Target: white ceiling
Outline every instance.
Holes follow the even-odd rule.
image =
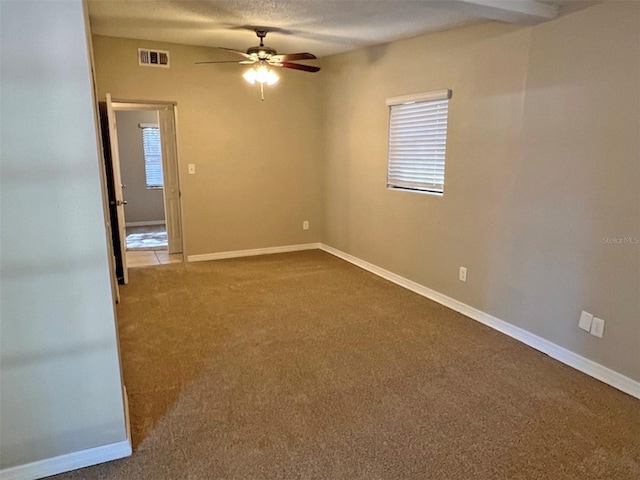
[[[282,53],[309,52],[321,57],[376,44],[384,43],[429,32],[439,31],[488,20],[506,21],[512,23],[533,24],[549,20],[563,14],[596,3],[591,1],[482,0],[223,0],[200,1],[196,0],[88,0],[91,26],[93,34],[213,47],[218,46],[243,50],[259,42],[252,31],[254,27],[265,27],[270,32],[265,43]]]

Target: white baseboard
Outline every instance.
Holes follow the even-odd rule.
[[[456,300],[403,277],[322,243],[320,249],[349,262],[372,273],[454,310],[507,335],[555,359],[611,386],[636,398],[640,399],[640,382],[636,381],[529,332]]]
[[[132,455],[132,449],[130,439],[103,446],[93,448],[42,460],[35,462],[6,469],[0,470],[0,480],[33,480],[101,463],[126,457]]]
[[[161,225],[165,225],[165,220],[153,220],[151,221],[127,222],[125,224],[126,227],[149,226]]]
[[[132,455],[132,450],[129,413],[128,398],[125,386],[123,384],[123,398],[127,439],[121,442],[93,448],[14,467],[0,470],[0,480],[34,480],[81,468],[122,458]]]
[[[216,260],[252,256],[300,251],[306,250],[321,249],[321,243],[309,243],[307,244],[303,244],[264,248],[224,252],[205,254],[191,255],[187,256],[187,262],[194,262]]]
[[[131,447],[131,430],[130,419],[129,406],[127,390],[125,385],[123,383],[122,387],[123,397],[124,411],[125,419],[126,437]],[[129,454],[130,455],[132,454],[132,450]]]

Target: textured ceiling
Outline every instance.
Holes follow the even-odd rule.
[[[568,6],[574,9],[579,4],[586,5],[594,2],[582,2],[518,0],[432,0],[229,0],[225,1],[171,0],[166,1],[144,0],[88,0],[92,33],[101,35],[207,46],[220,46],[242,50],[258,43],[252,27],[265,27],[270,32],[265,43],[283,53],[309,51],[320,57],[355,49],[364,46],[383,43],[424,33],[449,29],[486,20],[498,20],[516,23],[537,23],[554,17]]]

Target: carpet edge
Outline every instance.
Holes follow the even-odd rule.
[[[321,249],[321,243],[314,243],[279,246],[254,249],[231,251],[204,254],[188,255],[186,260],[189,262],[194,262],[216,260],[235,258],[270,254],[294,252],[299,251]]]

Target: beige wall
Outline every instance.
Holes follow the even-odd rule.
[[[640,246],[603,244],[602,237],[640,236],[638,119],[639,115],[640,5],[628,1],[590,8],[536,27],[521,28],[490,23],[408,40],[331,57],[324,61],[324,219],[323,242],[445,294],[542,337],[639,381]],[[387,140],[387,97],[434,90],[452,88],[444,195],[440,196],[386,190]],[[583,308],[608,321],[602,341],[577,328],[577,320]],[[468,282],[458,281],[458,267],[468,267]]]
[[[146,175],[142,142],[142,130],[139,126],[140,123],[158,124],[158,112],[152,110],[140,111],[116,111],[116,120],[122,183],[127,186],[123,189],[124,198],[128,202],[125,208],[125,215],[126,223],[135,222],[164,222],[165,218],[163,194],[163,189],[149,189],[146,185]]]
[[[0,44],[1,128],[1,276],[0,327],[1,331],[0,394],[0,467],[4,469],[109,444],[127,443],[107,245],[101,187],[101,175],[89,55],[82,0],[62,1],[1,2]],[[65,462],[55,462],[43,468],[60,468]]]
[[[242,78],[242,67],[233,64],[211,65],[193,65],[197,61],[219,58],[221,52],[205,48],[94,36],[94,51],[99,95],[102,100],[108,91],[117,100],[177,101],[178,119],[178,148],[181,182],[185,246],[188,255],[316,242],[320,239],[321,206],[320,89],[321,73],[316,75],[282,70],[280,84],[266,89],[266,100],[261,103],[258,89],[247,84]],[[137,47],[153,47],[170,50],[171,69],[142,67],[137,64]],[[188,175],[186,166],[191,163],[196,164],[196,175]],[[303,220],[310,220],[311,230],[302,231]]]
[[[526,90],[523,144],[523,155],[512,179],[502,222],[517,227],[494,246],[494,250],[520,251],[518,257],[495,266],[510,283],[520,285],[509,306],[499,299],[512,292],[496,289],[493,293],[495,307],[501,304],[504,312],[518,310],[517,324],[546,338],[555,338],[570,349],[640,381],[640,4],[636,2],[612,2],[533,29]],[[604,339],[600,340],[576,330],[575,323],[581,308],[607,320]],[[604,238],[635,237],[634,244],[607,243]]]

